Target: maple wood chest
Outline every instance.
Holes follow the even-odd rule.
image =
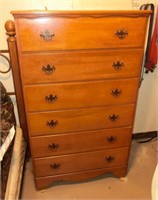
[[[119,177],[125,177],[127,172],[129,154],[140,78],[148,20],[150,13],[149,11],[12,11],[14,17],[17,43],[20,75],[25,107],[31,152],[35,178],[35,182],[37,189],[42,189],[56,181],[77,181],[89,179],[110,172]]]

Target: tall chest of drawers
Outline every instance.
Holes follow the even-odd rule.
[[[139,82],[141,70],[147,26],[150,13],[149,11],[13,11],[16,33],[20,75],[24,99],[29,137],[34,173],[36,188],[41,189],[46,187],[56,181],[77,181],[89,179],[110,172],[119,177],[126,176],[127,171],[132,131],[136,106]]]

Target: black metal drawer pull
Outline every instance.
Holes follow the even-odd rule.
[[[113,65],[114,69],[118,71],[119,70],[124,66],[124,63],[119,61],[115,62],[113,62],[112,67]]]
[[[128,35],[128,31],[127,30],[119,29],[121,30],[117,30],[115,33],[115,34],[119,39],[123,39]]]
[[[111,96],[118,97],[122,94],[122,91],[118,89],[114,89],[116,90],[112,90],[111,94],[113,95]]]
[[[54,95],[50,94],[50,95],[45,97],[45,100],[49,103],[53,103],[58,99],[57,95]]]
[[[58,149],[60,146],[57,142],[57,144],[53,143],[51,144],[49,144],[48,147],[49,149],[54,150]]]
[[[115,157],[110,155],[111,156],[109,156],[104,159],[108,162],[110,162],[114,161]]]
[[[116,142],[116,137],[114,136],[109,136],[108,138],[107,136],[107,140],[109,143],[113,143]]]
[[[40,33],[40,35],[45,41],[49,41],[48,42],[52,40],[52,38],[56,35],[54,33],[50,33],[48,30],[44,30],[46,31]]]
[[[113,121],[117,121],[119,119],[119,115],[116,115],[114,114],[109,116],[109,120],[115,122]]]
[[[49,166],[53,169],[58,169],[62,166],[61,165],[60,163],[54,163]]]
[[[58,125],[58,121],[50,120],[52,121],[47,121],[46,124],[48,127],[53,128],[57,126]]]
[[[54,67],[56,66],[50,66],[52,65],[48,64],[47,65],[42,67],[42,69],[45,73],[46,74],[52,74],[53,72],[53,70],[54,72],[56,68]]]

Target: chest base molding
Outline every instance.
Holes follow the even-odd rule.
[[[110,174],[112,173],[115,177],[122,178],[126,176],[127,172],[127,166],[122,166],[118,167],[114,167],[98,169],[97,170],[85,171],[74,173],[64,174],[60,175],[50,176],[45,177],[35,178],[36,189],[39,190],[46,188],[47,188],[53,184],[56,184],[61,182],[70,183],[77,182],[81,182],[89,180],[93,181],[96,178],[101,178],[103,175],[104,177],[107,176],[110,172]]]

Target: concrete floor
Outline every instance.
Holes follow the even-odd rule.
[[[93,180],[85,182],[72,184],[73,183],[60,184],[52,186],[47,189],[40,191],[36,191],[33,178],[31,162],[27,162],[25,169],[21,199],[29,199],[31,200],[36,199],[41,200],[39,199],[54,200],[104,200],[102,199],[111,200],[118,200],[122,199],[127,200],[151,200],[151,187],[152,179],[157,163],[157,153],[158,141],[156,140],[146,143],[139,144],[136,140],[133,140],[132,143],[129,161],[128,174],[125,180],[121,182],[118,178],[112,177],[114,176],[108,174]]]

